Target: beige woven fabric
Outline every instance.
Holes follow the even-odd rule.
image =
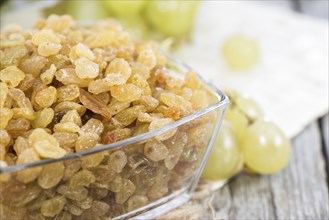
[[[182,59],[208,78],[220,88],[231,88],[249,94],[259,103],[268,117],[273,120],[284,130],[288,137],[292,138],[300,132],[309,123],[328,112],[328,62],[329,58],[328,43],[328,21],[317,19],[294,13],[290,11],[257,4],[253,2],[235,1],[204,1],[200,5],[191,39],[176,52],[176,56]],[[227,68],[220,54],[220,48],[226,37],[238,33],[253,37],[257,40],[261,51],[261,57],[256,67],[248,72],[235,73]]]

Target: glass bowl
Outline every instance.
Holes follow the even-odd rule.
[[[211,150],[219,129],[228,100],[226,96],[214,86],[206,82],[199,74],[204,88],[210,97],[210,106],[175,122],[153,131],[140,134],[130,138],[82,152],[70,154],[58,159],[49,159],[36,162],[5,167],[0,167],[0,219],[32,219],[45,219],[41,213],[60,212],[54,219],[92,219],[103,219],[109,217],[113,219],[148,219],[153,218],[174,208],[189,200],[197,184]],[[183,77],[190,68],[174,58],[168,56],[168,71],[178,77]],[[145,151],[157,151],[160,155],[163,151],[163,147],[168,149],[168,156],[161,160],[156,162],[149,159],[144,155]],[[15,179],[17,175],[32,175],[35,170],[40,170],[39,177],[35,181],[24,184]],[[105,163],[111,160],[115,163]]]

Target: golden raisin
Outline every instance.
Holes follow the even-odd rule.
[[[158,161],[162,160],[166,158],[169,152],[166,146],[160,141],[153,139],[150,140],[146,142],[144,149],[144,153],[146,157],[154,161]]]
[[[106,105],[100,101],[97,97],[89,93],[82,89],[80,89],[80,94],[79,98],[81,103],[87,108],[94,112],[95,113],[102,115],[106,120],[110,120],[111,118],[112,117],[110,112]]]
[[[0,82],[0,108],[3,108],[5,103],[6,97],[7,99],[8,92],[8,88],[7,84],[6,84],[2,82]]]
[[[46,57],[53,55],[54,55],[58,54],[61,49],[62,49],[62,45],[60,44],[48,42],[42,42],[44,43],[40,43],[38,47],[38,53],[43,56]]]
[[[24,79],[22,81],[18,87],[18,88],[24,92],[28,90],[33,86],[37,79],[35,77],[34,78],[32,74],[26,74]]]
[[[130,107],[130,102],[121,102],[117,100],[114,98],[113,98],[108,106],[108,108],[111,114],[114,115],[125,109],[128,109],[126,108]]]
[[[138,115],[139,112],[144,111],[144,107],[140,105],[135,105],[137,106],[134,106],[119,112],[119,113],[114,116],[114,120],[115,118],[121,125],[126,126],[130,125],[132,123],[137,119]]]
[[[167,125],[174,122],[174,120],[170,118],[156,118],[150,123],[149,130],[150,131],[152,131],[158,129]],[[156,139],[161,141],[166,140],[173,136],[176,132],[177,131],[177,127],[176,127],[172,129],[159,135],[155,137]]]
[[[86,111],[86,107],[75,102],[69,101],[64,101],[59,103],[55,106],[54,111],[57,112],[61,112],[67,110],[65,111],[70,110],[76,109],[80,116],[82,116]]]
[[[84,44],[85,44],[90,48],[102,47],[110,45],[114,41],[115,37],[115,32],[113,31],[102,31],[104,32],[100,32],[92,34],[88,37],[85,39]]]
[[[40,156],[40,157],[47,158],[59,158],[65,155],[66,151],[59,147],[59,144],[55,138],[44,130],[40,128],[36,128],[29,136],[28,139],[32,146]]]
[[[82,57],[75,61],[75,71],[77,76],[81,79],[95,78],[97,77],[99,73],[99,69],[98,64],[95,63],[84,57]]]
[[[112,74],[121,76],[124,82],[122,83],[124,83],[127,81],[131,74],[131,69],[127,61],[121,58],[117,58],[113,60],[112,60],[107,68],[105,73],[110,75]]]
[[[20,181],[21,182],[26,183],[34,181],[39,175],[41,171],[42,168],[39,166],[40,167],[29,168],[21,171],[17,173],[16,179]],[[35,162],[41,160],[37,153],[36,152],[33,148],[27,148],[19,154],[17,160],[17,164],[22,164],[31,162]]]
[[[150,69],[153,69],[155,67],[156,63],[156,57],[154,53],[151,49],[148,49],[141,51],[138,56],[137,61],[145,65]]]
[[[31,123],[32,127],[35,128],[44,128],[48,126],[52,121],[54,117],[54,110],[51,108],[45,108],[41,110],[37,112],[36,111],[35,118]]]
[[[23,136],[25,132],[27,132],[30,128],[30,123],[27,119],[23,118],[17,118],[19,119],[14,119],[10,120],[6,128],[6,129],[11,136],[11,137],[16,138],[19,136]]]
[[[5,83],[6,83],[9,88],[17,87],[21,81],[25,78],[25,76],[24,72],[19,69],[15,66],[10,66],[0,71],[0,80]]]
[[[164,103],[165,104],[170,107],[175,106],[179,107],[182,110],[186,110],[191,111],[192,109],[192,104],[188,101],[186,100],[182,97],[173,93],[169,92],[165,92],[160,95],[160,101]]]
[[[43,89],[36,93],[35,100],[38,105],[43,108],[45,108],[49,107],[56,101],[57,97],[57,89],[52,86],[49,87],[44,89]]]
[[[59,36],[50,29],[44,29],[38,32],[33,35],[32,40],[33,44],[37,45],[37,46],[43,43],[48,43],[46,42],[60,44],[61,42],[61,40]]]
[[[71,68],[63,68],[55,73],[55,75],[56,79],[65,85],[75,84],[79,86],[80,87],[88,87],[89,83],[90,83],[90,79],[82,79],[77,76],[75,72],[75,69]]]
[[[70,101],[74,100],[79,97],[80,91],[78,86],[73,84],[72,85],[68,85],[57,88],[57,91],[58,101]]]
[[[119,101],[124,102],[131,102],[137,100],[141,97],[142,93],[142,90],[136,86],[132,84],[123,84],[125,85],[120,85],[111,87],[111,95]]]
[[[33,108],[31,103],[29,99],[27,98],[22,90],[15,88],[11,88],[8,93],[10,97],[14,100],[16,105],[21,108],[28,108],[33,111]]]
[[[192,71],[188,71],[190,72],[186,73],[185,78],[185,86],[193,90],[194,90],[198,89],[200,85],[200,81],[198,76]]]
[[[74,22],[71,16],[67,15],[57,16],[59,15],[50,15],[47,19],[45,25],[45,27],[53,30],[56,32],[59,32],[64,30],[68,28],[74,24]]]
[[[89,59],[90,60],[94,60],[95,58],[95,56],[93,52],[85,45],[81,43],[78,43],[76,46],[75,51],[76,55],[80,57],[85,57]]]
[[[32,74],[33,77],[36,77],[40,75],[42,69],[46,66],[47,62],[48,62],[46,58],[41,56],[35,55],[23,60],[19,67],[24,73],[28,74]]]
[[[48,69],[44,72],[40,74],[40,78],[43,84],[47,85],[52,83],[53,79],[55,75],[55,73],[57,69],[55,65],[53,64],[52,64],[49,69]]]
[[[2,129],[6,128],[9,121],[10,121],[14,114],[12,110],[8,108],[0,108],[0,129]]]

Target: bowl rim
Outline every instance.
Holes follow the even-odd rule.
[[[207,107],[167,125],[158,129],[151,131],[116,142],[109,144],[103,145],[81,152],[77,152],[68,154],[60,158],[54,159],[44,159],[39,161],[26,163],[17,165],[13,165],[5,167],[0,167],[0,174],[16,172],[29,168],[41,166],[67,160],[80,158],[86,156],[105,151],[110,150],[116,149],[122,147],[135,143],[141,142],[166,132],[179,126],[187,123],[208,113],[218,108],[225,106],[230,102],[227,96],[213,84],[209,81],[205,79],[202,75],[195,71],[202,83],[203,83],[210,88],[212,92],[216,95],[219,101]],[[182,61],[176,58],[167,52],[162,52],[169,58],[168,62],[170,62],[176,67],[183,69],[184,72],[193,69]]]

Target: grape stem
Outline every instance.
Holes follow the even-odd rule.
[[[246,117],[244,118],[246,118],[248,122],[248,126],[252,125],[256,120],[254,119],[249,118],[247,114],[241,109],[238,106],[233,98],[228,95],[230,99],[230,105],[231,105],[233,109],[235,109],[244,116]]]

